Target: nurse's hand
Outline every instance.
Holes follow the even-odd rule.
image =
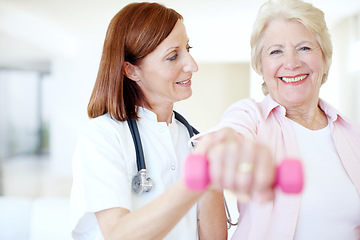
[[[226,189],[230,190],[237,195],[239,201],[246,202],[252,199],[261,202],[274,199],[274,191],[275,167],[273,163],[269,149],[253,141],[247,139],[230,128],[225,128],[201,137],[196,146],[195,153],[202,154],[206,154],[209,162],[209,171],[211,182],[211,187],[219,191]]]

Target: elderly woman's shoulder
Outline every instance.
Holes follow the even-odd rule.
[[[230,106],[228,109],[229,110],[239,110],[252,111],[257,111],[264,107],[264,102],[260,102],[255,100],[256,99],[249,98],[245,98],[247,99],[243,99],[239,100],[231,105]]]
[[[229,106],[225,112],[224,111],[224,116],[234,115],[238,116],[246,115],[250,115],[255,116],[261,114],[262,104],[262,103],[250,98],[246,98],[248,99],[242,99],[236,102]]]
[[[360,122],[352,120],[349,120],[347,121],[348,123],[356,134],[360,137]]]
[[[249,108],[256,108],[258,106],[259,102],[258,103],[255,99],[249,98],[245,98],[247,99],[241,99],[237,101],[231,105],[229,106],[232,107]]]
[[[351,132],[359,137],[360,137],[360,123],[357,121],[353,119],[351,119],[346,116],[338,114],[336,120],[335,122],[334,120],[334,124],[338,124],[336,125],[339,126],[346,129],[346,130]]]

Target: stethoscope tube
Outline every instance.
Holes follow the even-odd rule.
[[[134,119],[130,119],[129,118],[128,123],[132,136],[135,147],[136,153],[136,158],[138,172],[139,171],[143,170],[141,169],[146,169],[145,159],[144,156],[141,140],[136,122]]]

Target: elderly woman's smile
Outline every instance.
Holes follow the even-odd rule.
[[[294,83],[302,81],[307,78],[308,74],[304,75],[303,75],[292,77],[280,77],[281,80],[287,83]]]

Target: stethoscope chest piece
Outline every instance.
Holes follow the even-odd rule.
[[[136,153],[136,160],[138,172],[132,179],[132,188],[135,193],[140,194],[144,192],[150,192],[153,187],[153,182],[151,178],[147,178],[146,173],[146,169],[145,160],[142,147],[140,136],[137,125],[136,120],[132,119],[128,119],[128,123],[135,147]],[[189,136],[191,137],[195,134],[200,133],[190,125],[186,120],[186,119],[176,112],[174,110],[175,118],[176,119],[185,125],[189,132]]]
[[[146,177],[146,169],[141,169],[141,170],[137,172],[137,174],[133,177],[132,182],[132,187],[135,193],[140,194],[143,192],[147,192],[151,191],[152,187],[153,187],[153,183],[151,179]]]

